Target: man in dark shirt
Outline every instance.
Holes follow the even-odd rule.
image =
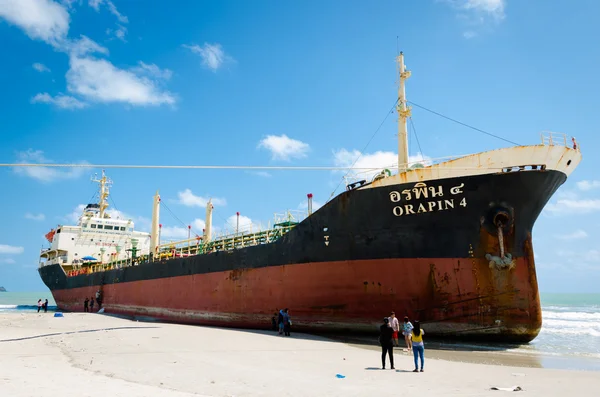
[[[379,341],[382,348],[382,369],[385,369],[386,354],[389,354],[389,360],[391,365],[391,369],[395,369],[394,367],[393,352],[393,329],[389,325],[389,319],[384,317],[384,323],[380,327],[380,334]]]
[[[86,296],[86,298],[84,302],[84,312],[89,312],[88,306],[89,308],[89,300]]]
[[[272,329],[273,331],[277,331],[278,327],[277,318],[278,318],[278,314],[276,312],[271,319],[272,323]]]

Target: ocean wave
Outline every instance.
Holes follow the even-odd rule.
[[[543,319],[571,320],[579,321],[592,320],[600,320],[600,313],[598,312],[569,311],[568,312],[544,311],[543,310],[542,315]]]
[[[600,312],[600,306],[596,305],[576,306],[567,305],[563,306],[554,305],[550,306],[542,306],[542,313],[549,312],[576,312],[595,313]]]
[[[0,305],[0,311],[24,311],[37,310],[37,305]],[[56,310],[57,306],[48,306],[48,310]]]
[[[570,320],[548,319],[544,319],[542,325],[543,327],[564,329],[565,328],[581,328],[579,327],[588,328],[592,328],[596,329],[600,331],[600,321],[578,321]]]
[[[587,327],[561,328],[563,327],[555,328],[545,328],[543,327],[541,331],[543,333],[549,333],[559,335],[575,335],[582,336],[584,335],[596,337],[600,337],[600,331],[596,329]]]

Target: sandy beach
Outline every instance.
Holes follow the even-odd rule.
[[[494,390],[490,388],[520,386],[518,394],[557,396],[567,393],[578,396],[596,396],[600,387],[599,372],[548,369],[450,361],[426,352],[425,373],[413,373],[413,356],[396,350],[396,370],[380,370],[380,353],[372,348],[364,348],[315,336],[297,334],[284,338],[270,332],[236,330],[171,324],[139,322],[97,314],[67,313],[61,318],[55,318],[52,313],[0,313],[0,393],[4,396],[200,396],[388,396],[422,395],[433,396],[469,396],[500,395],[513,392]],[[335,374],[342,374],[346,378],[338,379]]]

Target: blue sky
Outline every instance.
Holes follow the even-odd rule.
[[[165,164],[348,166],[364,150],[357,166],[388,165],[397,151],[395,114],[391,114],[365,150],[365,146],[396,100],[396,37],[412,75],[407,84],[407,97],[413,102],[521,144],[538,144],[540,130],[560,131],[576,137],[585,157],[577,170],[555,196],[536,223],[533,237],[541,292],[597,291],[600,278],[600,251],[596,242],[600,229],[600,183],[597,135],[600,80],[596,70],[600,60],[600,3],[593,0],[565,1],[437,0],[362,2],[303,2],[181,1],[176,3],[115,0],[0,0],[0,92],[1,163],[44,162],[107,164]],[[247,222],[266,224],[276,212],[303,208],[307,193],[313,193],[317,203],[324,203],[338,184],[342,175],[333,171],[151,170],[109,169],[109,175],[114,181],[111,205],[143,229],[148,229],[153,194],[156,190],[183,225],[163,209],[161,218],[165,235],[185,237],[185,223],[200,231],[208,196],[215,201],[214,224],[222,229],[238,210]],[[44,234],[59,223],[72,224],[77,205],[86,204],[97,188],[89,179],[96,169],[2,168],[1,173],[0,284],[11,290],[43,290],[36,268]],[[477,152],[510,145],[413,107],[413,120],[423,154],[432,158]],[[420,154],[411,134],[410,155]]]

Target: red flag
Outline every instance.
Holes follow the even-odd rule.
[[[56,232],[55,229],[52,229],[50,232],[45,235],[45,237],[51,244],[53,240],[53,238]]]

